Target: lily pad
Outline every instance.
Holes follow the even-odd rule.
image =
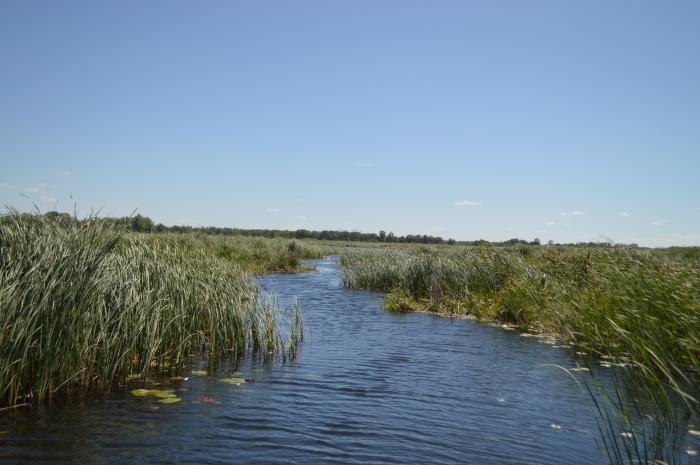
[[[169,378],[169,379],[175,381],[180,381],[185,380],[185,378],[181,376],[174,376]]]
[[[175,391],[168,390],[164,391],[155,392],[154,394],[155,396],[162,399],[171,398],[175,398],[178,396],[173,392]]]
[[[159,390],[145,389],[136,389],[131,391],[131,394],[138,397],[143,397],[153,395]]]
[[[247,383],[252,383],[255,381],[252,379],[236,377],[232,377],[234,378],[226,378],[220,379],[221,382],[229,384],[233,384],[237,385]]]
[[[182,399],[178,397],[169,397],[165,398],[161,398],[158,402],[164,404],[171,404],[180,402]]]
[[[190,373],[193,375],[198,376],[205,376],[208,374],[206,370],[194,370]]]

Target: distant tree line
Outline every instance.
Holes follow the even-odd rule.
[[[143,233],[197,233],[209,235],[234,236],[249,236],[271,238],[306,239],[365,242],[404,243],[431,244],[464,245],[476,246],[481,245],[504,246],[538,246],[542,244],[538,238],[531,241],[515,238],[499,242],[491,242],[483,239],[471,241],[458,241],[452,238],[444,239],[440,236],[420,235],[413,235],[397,236],[393,233],[382,230],[377,233],[367,233],[355,231],[337,230],[325,230],[317,231],[304,229],[290,230],[264,229],[249,229],[211,226],[205,227],[179,226],[166,226],[161,223],[155,223],[151,218],[138,214],[130,217],[110,218],[104,218],[100,221],[113,222],[123,226],[128,231]],[[614,247],[618,246],[637,247],[637,244],[615,244],[608,242],[584,242],[561,244],[548,241],[547,245],[593,247]],[[63,222],[77,221],[71,214],[51,211],[44,214],[48,218]]]

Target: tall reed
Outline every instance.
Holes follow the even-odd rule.
[[[277,321],[277,310],[272,302],[262,297],[254,279],[248,272],[252,268],[271,270],[276,266],[291,267],[296,256],[289,253],[288,244],[265,245],[262,253],[255,243],[248,242],[243,253],[235,247],[242,244],[184,236],[174,237],[126,234],[95,218],[58,222],[37,214],[22,214],[12,211],[0,218],[0,403],[13,404],[28,398],[42,399],[61,394],[76,394],[88,388],[96,388],[103,391],[135,374],[145,377],[182,370],[194,354],[202,353],[217,357],[227,352],[250,350],[268,354],[285,354],[285,345]],[[249,261],[242,263],[227,253],[252,256]]]

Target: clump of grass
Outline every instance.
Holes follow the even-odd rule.
[[[295,250],[291,255],[286,242],[260,245],[249,240],[245,243],[223,237],[221,241],[203,237],[127,234],[96,218],[58,222],[37,214],[21,214],[11,211],[0,218],[0,403],[14,404],[26,398],[45,399],[59,394],[73,395],[92,387],[104,391],[136,374],[142,378],[182,371],[193,354],[203,353],[215,358],[227,353],[250,350],[269,355],[286,353],[273,302],[262,298],[256,283],[247,270],[289,269],[304,252]],[[295,344],[299,339],[300,327],[296,327]]]

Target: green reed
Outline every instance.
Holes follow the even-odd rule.
[[[252,238],[209,238],[204,236],[127,234],[96,218],[58,222],[37,214],[21,214],[11,211],[0,217],[0,403],[12,405],[30,399],[43,399],[58,395],[74,395],[93,387],[103,392],[135,375],[145,378],[181,371],[195,354],[205,354],[215,358],[232,351],[252,350],[267,355],[293,356],[297,348],[287,352],[277,319],[279,311],[271,300],[263,298],[250,272],[295,270],[299,258],[314,256],[314,252],[301,246],[290,247],[290,241],[265,241]],[[298,343],[302,329],[300,322],[293,327],[290,341]]]

